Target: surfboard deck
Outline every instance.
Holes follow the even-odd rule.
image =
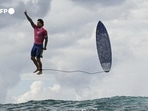
[[[104,25],[100,20],[97,25],[96,32],[96,43],[98,55],[100,62],[100,63],[102,67],[105,72],[109,72],[111,68],[112,62],[112,57],[111,46],[109,36],[105,26]]]

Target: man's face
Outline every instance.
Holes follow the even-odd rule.
[[[40,21],[37,21],[37,25],[38,27],[42,27],[42,25]]]

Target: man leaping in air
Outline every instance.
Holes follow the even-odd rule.
[[[46,29],[43,28],[44,24],[44,21],[42,19],[38,19],[37,21],[37,25],[35,24],[34,23],[30,17],[28,15],[26,10],[24,13],[26,17],[30,23],[34,30],[34,44],[31,51],[31,59],[35,65],[36,66],[36,70],[33,72],[36,73],[37,71],[37,74],[42,74],[42,64],[41,59],[43,49],[44,50],[46,50],[47,43],[48,41],[48,37]]]

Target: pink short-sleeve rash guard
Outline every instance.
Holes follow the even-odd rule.
[[[34,27],[34,43],[37,44],[42,45],[44,40],[44,39],[48,37],[47,35],[47,31],[42,27],[40,28],[35,25],[34,25],[33,29]]]

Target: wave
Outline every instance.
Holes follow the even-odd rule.
[[[148,97],[140,97],[122,96],[116,96],[114,97],[108,98],[104,98],[91,100],[75,101],[60,100],[56,100],[48,99],[50,100],[33,101],[29,101],[25,103],[13,104],[0,104],[0,111],[148,111]]]

